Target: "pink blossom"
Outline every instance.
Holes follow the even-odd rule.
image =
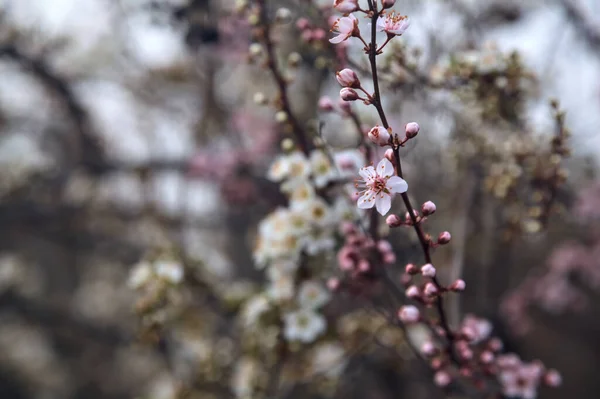
[[[406,192],[408,188],[407,182],[398,176],[393,176],[394,172],[394,167],[387,159],[383,158],[378,164],[376,169],[372,166],[363,167],[359,170],[359,174],[363,179],[357,183],[357,187],[361,186],[362,190],[360,192],[361,196],[358,200],[357,205],[359,209],[369,209],[375,206],[377,210],[381,215],[385,215],[391,208],[391,200],[392,194]]]
[[[435,277],[436,273],[436,271],[435,267],[431,264],[428,263],[421,267],[421,272],[423,276],[428,277]]]
[[[334,0],[334,5],[333,7],[338,11],[344,14],[347,14],[356,11],[358,8],[358,0]]]
[[[340,96],[342,100],[347,102],[350,101],[354,101],[358,99],[359,99],[359,97],[358,93],[354,90],[350,88],[342,88],[340,92]]]
[[[361,87],[360,81],[357,75],[353,70],[348,68],[344,68],[336,73],[336,78],[338,82],[342,87],[357,88]]]
[[[408,298],[412,298],[412,299],[420,297],[420,293],[418,287],[414,285],[412,285],[406,289],[405,294]]]
[[[410,22],[407,16],[403,16],[394,12],[379,16],[377,22],[377,30],[386,32],[389,36],[400,36],[409,28]]]
[[[421,210],[424,216],[428,216],[436,212],[436,205],[431,201],[427,201],[422,205]]]
[[[419,132],[420,128],[420,126],[415,122],[411,122],[407,124],[406,123],[405,130],[406,137],[410,139],[416,137]]]
[[[355,35],[358,35],[358,21],[356,17],[352,14],[347,17],[340,18],[333,24],[332,29],[337,35],[329,40],[331,43],[336,44],[340,43]]]
[[[451,380],[451,377],[448,372],[444,371],[439,371],[435,373],[434,377],[434,381],[437,386],[441,387],[445,387],[450,384]]]
[[[398,313],[398,316],[401,321],[405,323],[413,323],[418,321],[419,319],[419,315],[420,315],[419,311],[415,306],[411,305],[406,305],[401,307]]]

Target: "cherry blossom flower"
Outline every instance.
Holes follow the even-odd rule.
[[[407,16],[403,16],[393,12],[383,15],[379,16],[377,23],[377,30],[386,32],[390,36],[400,36],[409,28],[410,22]]]
[[[391,208],[391,198],[393,194],[406,192],[408,188],[407,182],[403,179],[397,176],[393,176],[394,172],[394,168],[391,162],[384,158],[378,164],[376,170],[373,166],[369,166],[359,169],[359,175],[364,179],[357,183],[357,187],[364,186],[363,190],[359,193],[361,196],[356,203],[359,209],[368,209],[374,206],[381,215],[385,215]]]
[[[338,44],[346,40],[352,36],[358,33],[358,21],[356,17],[352,14],[347,17],[340,18],[334,23],[332,27],[332,31],[336,32],[338,36],[332,37],[329,41],[334,44]]]
[[[358,0],[334,0],[334,5],[333,7],[338,11],[344,14],[347,14],[356,11],[358,8]]]
[[[320,284],[314,281],[305,281],[301,286],[299,290],[299,301],[303,308],[316,309],[326,304],[329,300],[330,296],[328,291]]]
[[[285,315],[284,318],[285,325],[284,330],[284,335],[287,340],[292,341],[300,341],[306,343],[312,342],[325,331],[326,325],[325,317],[309,309],[302,309]]]

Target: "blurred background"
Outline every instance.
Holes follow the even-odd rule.
[[[248,49],[253,40],[248,22],[235,11],[241,2],[205,0],[1,0],[0,5],[0,399],[228,398],[238,394],[233,370],[240,354],[236,303],[264,279],[251,260],[257,223],[282,200],[278,187],[264,177],[286,134],[269,107],[260,106],[256,92],[272,97],[276,91],[271,76],[260,65],[248,63]],[[595,398],[600,389],[596,371],[600,365],[600,183],[596,180],[600,145],[600,2],[595,0],[427,0],[397,0],[395,8],[411,17],[412,25],[397,52],[384,63],[384,98],[394,126],[418,120],[422,133],[405,151],[406,173],[418,203],[435,200],[440,215],[433,225],[453,233],[452,247],[435,253],[446,277],[463,277],[469,288],[452,309],[453,315],[472,313],[490,320],[506,348],[529,360],[540,359],[563,374],[562,388],[540,392],[540,398]],[[326,25],[319,15],[318,1],[282,0],[269,3],[271,16],[283,5],[292,12],[275,31],[281,57],[298,54],[289,91],[298,119],[312,126],[324,121],[323,134],[334,148],[351,148],[357,137],[350,120],[318,112],[316,104],[324,94],[336,99],[339,88],[326,42],[299,35],[296,20],[307,16],[315,26]],[[375,350],[346,358],[347,377],[332,391],[291,390],[290,397],[432,398],[427,375],[418,378],[397,363],[411,364],[407,356],[387,357]],[[185,283],[161,305],[150,321],[130,270],[140,261],[168,261],[172,279],[178,283],[185,269]],[[405,235],[390,239],[398,251],[418,253]],[[366,65],[358,47],[349,51],[358,72]],[[376,115],[361,109],[363,122],[373,126]],[[550,99],[560,102],[553,110]]]

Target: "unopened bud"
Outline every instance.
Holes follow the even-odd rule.
[[[425,286],[424,290],[424,294],[429,297],[434,297],[438,292],[438,290],[436,286],[432,283],[427,283]]]
[[[448,386],[451,382],[451,377],[449,373],[445,371],[441,370],[437,372],[436,372],[434,376],[434,383],[439,387],[444,387]]]
[[[418,287],[414,285],[412,285],[406,289],[405,294],[407,297],[413,299],[418,298],[421,296]]]
[[[405,323],[414,323],[418,321],[419,319],[420,313],[418,309],[414,306],[412,305],[406,305],[401,307],[398,313],[398,316],[401,321]]]
[[[485,364],[491,364],[493,361],[495,357],[493,353],[489,351],[483,351],[480,356],[480,361]]]
[[[252,43],[249,47],[249,53],[252,57],[256,57],[261,55],[263,50],[263,48],[261,44],[257,43]]]
[[[551,369],[549,370],[548,370],[544,377],[544,380],[545,384],[551,387],[557,387],[561,385],[562,383],[562,378],[560,374],[557,370]]]
[[[448,288],[452,291],[457,292],[461,292],[465,290],[466,286],[466,285],[465,281],[461,279],[457,279],[457,280],[453,282],[451,286]]]
[[[324,96],[319,99],[318,105],[319,109],[320,110],[324,112],[330,112],[334,110],[334,104],[330,97],[326,96]]]
[[[430,341],[425,341],[421,347],[421,352],[426,356],[434,356],[437,351],[437,349],[434,344]]]
[[[358,10],[358,0],[334,0],[334,8],[339,12],[344,14],[348,14],[357,10]]]
[[[280,123],[284,123],[288,120],[288,116],[286,112],[284,111],[278,111],[275,115],[275,120]]]
[[[436,273],[436,271],[435,267],[431,264],[425,264],[425,265],[421,267],[421,274],[426,277],[431,277],[431,278],[435,277]]]
[[[329,278],[327,282],[327,286],[330,291],[334,292],[338,290],[340,286],[340,280],[336,278]]]
[[[367,272],[369,271],[371,267],[369,262],[366,260],[364,259],[360,261],[358,267],[361,272]]]
[[[405,266],[405,271],[406,273],[411,275],[415,275],[419,273],[419,270],[414,264],[410,263]]]
[[[382,0],[382,4],[384,9],[387,9],[393,7],[396,1],[397,0]]]
[[[396,162],[393,150],[390,148],[388,148],[385,152],[384,156],[387,159],[395,166],[395,162]]]
[[[403,221],[401,219],[398,215],[392,214],[393,215],[389,215],[386,219],[386,224],[390,227],[398,227],[402,225],[403,225]]]
[[[422,205],[421,210],[423,215],[426,216],[432,215],[436,210],[436,205],[431,201],[427,201]]]
[[[354,90],[350,88],[346,88],[341,89],[340,94],[341,99],[347,102],[350,101],[354,101],[358,99],[359,99],[359,97],[358,93]]]
[[[420,128],[418,124],[415,122],[410,122],[405,126],[405,130],[406,136],[409,139],[416,137],[419,132]]]
[[[391,136],[387,129],[381,126],[377,125],[371,129],[368,134],[369,139],[374,143],[381,146],[385,146],[389,144]]]
[[[304,30],[309,28],[310,26],[310,21],[306,18],[299,18],[296,23],[296,27],[300,30]]]
[[[448,244],[451,240],[451,234],[448,232],[446,231],[439,233],[437,243],[441,245],[443,245]]]
[[[357,88],[361,87],[360,81],[356,73],[352,69],[346,68],[336,73],[336,78],[338,82],[342,87]]]
[[[253,101],[258,105],[266,105],[268,101],[267,100],[266,96],[261,92],[256,92],[253,97]]]

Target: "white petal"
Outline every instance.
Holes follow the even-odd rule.
[[[381,32],[382,31],[385,29],[385,21],[384,17],[380,16],[377,21],[377,31]]]
[[[366,181],[372,180],[375,174],[376,174],[374,169],[372,166],[368,166],[360,169],[359,170],[359,175]]]
[[[378,163],[377,168],[377,174],[380,176],[388,177],[393,175],[394,173],[394,168],[392,164],[387,158],[384,158]]]
[[[380,194],[376,196],[378,197],[375,199],[376,207],[377,211],[383,216],[388,213],[391,207],[391,195],[383,193]]]
[[[342,42],[347,38],[345,34],[338,34],[338,35],[330,39],[329,38],[330,43],[334,44],[338,44]]]
[[[388,180],[386,185],[390,192],[395,193],[403,193],[407,191],[408,187],[408,186],[407,182],[403,179],[397,176],[393,176],[388,179]]]
[[[342,17],[338,22],[338,30],[341,32],[350,32],[353,30],[354,26],[354,20],[348,17]]]
[[[375,195],[376,195],[373,191],[369,190],[358,199],[357,204],[358,208],[361,209],[368,209],[372,208],[375,204]]]

